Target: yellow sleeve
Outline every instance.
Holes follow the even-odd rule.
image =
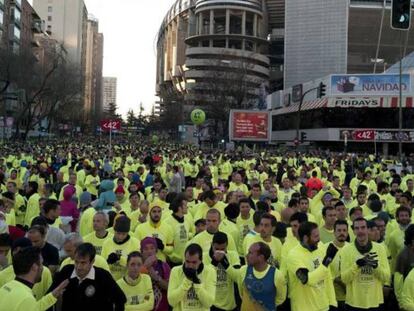
[[[318,268],[311,272],[308,272],[308,280],[306,284],[304,285],[315,286],[321,281],[325,280],[328,270],[324,265],[320,265]],[[296,276],[296,272],[300,269],[307,269],[307,267],[302,263],[300,258],[296,258],[295,256],[289,256],[287,266],[288,272],[289,270],[291,274]]]
[[[345,261],[343,261],[340,266],[341,274],[341,279],[344,284],[348,284],[351,283],[357,274],[359,269],[357,264],[355,262],[353,263],[345,263]]]
[[[36,302],[36,306],[35,310],[38,311],[44,311],[52,307],[57,301],[58,300],[54,297],[52,293],[50,293],[48,294],[40,299],[40,300]],[[21,310],[33,310],[33,303],[31,302],[25,307],[22,306]]]
[[[173,253],[174,249],[174,239],[173,232],[171,228],[170,227],[168,231],[166,231],[166,237],[165,235],[166,243],[163,252],[165,255],[169,255]]]
[[[390,268],[385,250],[385,248],[381,247],[378,249],[379,255],[379,264],[377,268],[378,269],[374,269],[374,275],[384,284],[389,284],[390,282],[391,275]]]
[[[216,283],[216,271],[212,269],[211,268],[211,273],[208,273],[206,279],[203,283],[205,284],[195,284],[193,285],[196,293],[201,303],[205,308],[209,308],[213,305],[215,301]]]
[[[277,269],[276,270],[274,283],[277,290],[276,300],[276,304],[279,305],[280,305],[285,301],[287,294],[287,287],[286,280],[285,276],[283,272]]]
[[[84,184],[85,187],[89,187],[91,184],[91,175],[87,175],[89,176],[86,176]]]
[[[237,269],[231,265],[230,265],[226,271],[227,274],[233,282],[235,282],[239,287],[239,289],[242,281],[243,281],[243,276],[245,275],[245,271],[247,271],[242,267],[239,269]],[[243,273],[244,270],[244,275]]]
[[[344,284],[348,284],[352,282],[358,273],[359,269],[359,268],[355,261],[353,256],[352,255],[352,250],[348,248],[347,248],[341,252],[341,260],[340,267],[341,275],[341,279]]]
[[[308,273],[308,282],[307,284],[311,286],[315,286],[321,281],[325,280],[326,276],[329,272],[328,268],[321,264],[318,268],[313,271]]]
[[[404,282],[401,298],[400,307],[406,311],[414,311],[414,281],[412,277],[409,276],[414,274],[411,272]]]
[[[170,305],[174,308],[177,307],[184,298],[187,292],[191,287],[192,283],[187,278],[181,279],[179,276],[179,272],[178,274],[180,268],[176,269],[173,269],[171,273],[169,283],[167,295],[168,301]]]
[[[401,305],[402,301],[402,295],[404,283],[404,279],[402,274],[398,272],[397,271],[394,275],[394,291],[397,299],[400,305]]]

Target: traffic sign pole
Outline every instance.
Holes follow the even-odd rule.
[[[110,127],[109,134],[109,140],[110,152],[112,152],[112,127]]]

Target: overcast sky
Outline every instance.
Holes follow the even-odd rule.
[[[99,19],[99,27],[104,36],[104,76],[114,76],[118,78],[118,105],[123,115],[131,108],[138,113],[139,110],[139,102],[143,102],[146,111],[150,112],[155,99],[155,81],[156,59],[155,41],[160,25],[168,10],[176,0],[86,0],[85,2],[89,13]]]
[[[117,102],[121,113],[125,114],[131,108],[138,113],[140,101],[144,104],[146,112],[150,112],[155,99],[155,81],[156,59],[155,41],[160,25],[168,10],[176,0],[84,0],[89,13],[99,19],[99,27],[104,36],[104,76],[114,76],[118,78],[118,91]]]

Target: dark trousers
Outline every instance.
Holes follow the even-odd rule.
[[[331,306],[330,311],[343,311],[347,310],[345,308],[345,302],[343,301],[338,301],[338,307],[332,307]]]

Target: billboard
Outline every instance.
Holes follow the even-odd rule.
[[[269,112],[260,111],[240,110],[232,110],[230,114],[229,131],[230,141],[260,141],[264,142],[270,140],[271,128],[270,116]]]
[[[368,95],[378,96],[391,95],[399,95],[400,89],[400,78],[398,74],[361,74],[359,75],[331,75],[331,95],[336,96],[340,95],[343,96]],[[404,93],[411,92],[411,79],[409,74],[403,74],[401,88]]]

